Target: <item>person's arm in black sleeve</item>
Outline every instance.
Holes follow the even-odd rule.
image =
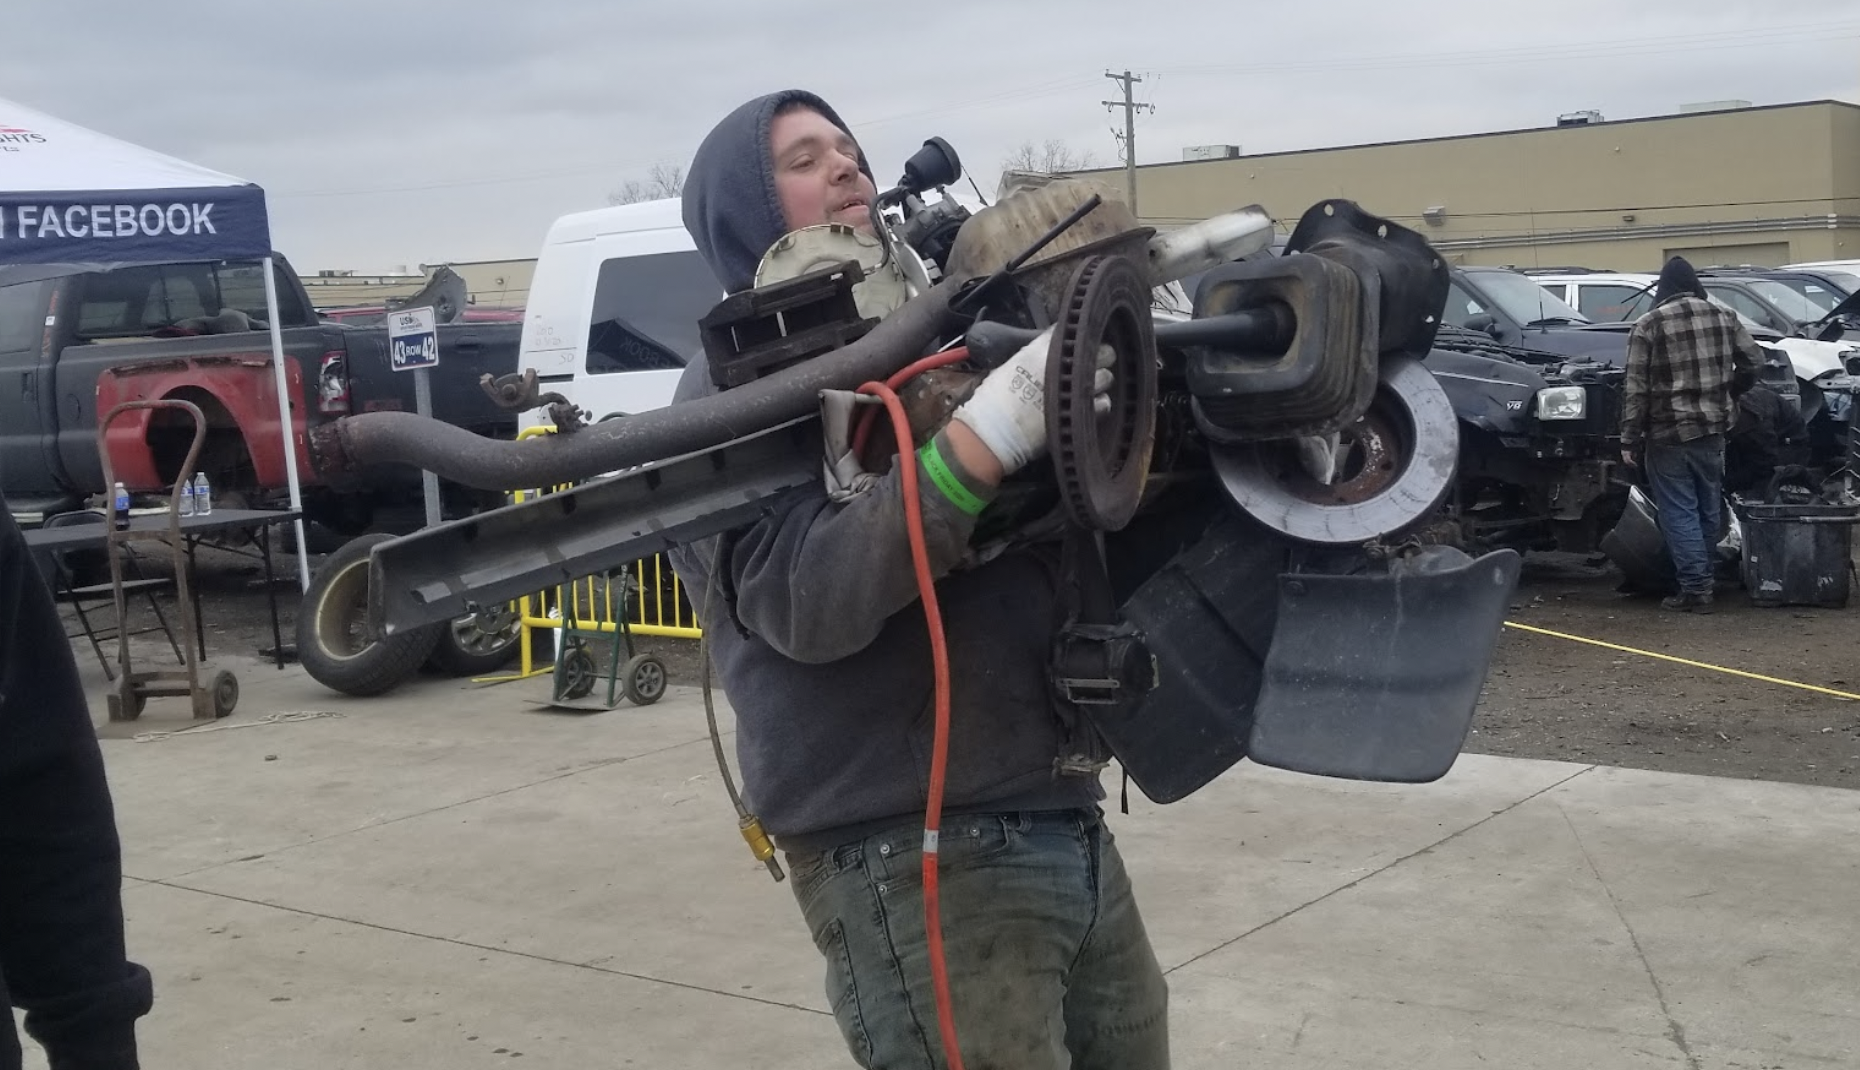
[[[126,959],[120,845],[100,750],[61,620],[10,513],[0,517],[0,975],[13,1003],[26,1010],[25,1030],[45,1048],[52,1070],[136,1070],[135,1021],[152,1006],[152,987],[148,971]]]

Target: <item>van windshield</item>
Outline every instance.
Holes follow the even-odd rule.
[[[610,259],[602,264],[598,275],[587,344],[586,371],[595,374],[682,368],[702,349],[698,323],[723,297],[722,289],[695,250]]]

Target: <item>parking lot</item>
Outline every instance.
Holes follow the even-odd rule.
[[[1860,788],[1860,703],[1831,695],[1507,628],[1467,748],[1484,753],[1594,762],[1629,767]],[[1798,607],[1756,608],[1741,590],[1723,586],[1714,615],[1665,613],[1655,597],[1618,594],[1619,575],[1606,566],[1590,567],[1572,557],[1532,558],[1509,620],[1520,624],[1829,690],[1858,693],[1855,611]]]
[[[1512,631],[1505,638],[1469,755],[1437,785],[1400,787],[1322,780],[1243,765],[1184,803],[1160,808],[1139,797],[1114,822],[1170,981],[1177,1067],[1777,1067],[1852,1065],[1860,1053],[1850,946],[1860,928],[1847,904],[1860,855],[1860,795],[1735,776],[1852,785],[1859,722],[1852,704]],[[156,973],[157,1008],[142,1024],[145,1066],[242,1067],[581,1065],[813,1067],[843,1061],[812,949],[789,898],[743,850],[711,761],[700,705],[674,654],[674,691],[658,705],[582,716],[542,710],[545,680],[489,686],[426,676],[376,700],[336,696],[303,675],[228,652],[245,690],[234,717],[191,732],[179,702],[156,700],[139,723],[100,725],[125,837],[130,949]],[[1565,564],[1532,568],[1513,619],[1677,653],[1712,652],[1743,667],[1838,685],[1832,654],[1853,628],[1847,614],[1725,608],[1713,618],[1663,616],[1652,602],[1615,597],[1608,578]],[[219,650],[255,645],[220,611]],[[254,600],[230,568],[213,589]],[[93,660],[81,663],[100,712],[102,682]],[[1564,760],[1494,757],[1527,751]]]
[[[1504,632],[1467,749],[1476,753],[1585,762],[1667,771],[1860,789],[1860,702],[1508,628]],[[1529,555],[1510,622],[1840,692],[1860,694],[1860,665],[1854,653],[1860,634],[1854,607],[1843,610],[1800,607],[1756,608],[1736,586],[1723,587],[1717,612],[1706,617],[1660,611],[1657,598],[1619,593],[1621,577],[1614,568],[1574,554]],[[270,645],[269,623],[256,568],[238,558],[205,551],[202,579],[210,650],[254,654]],[[673,684],[696,684],[699,665],[694,641],[641,639],[666,660]],[[281,616],[287,643],[293,631],[296,607],[289,582],[280,587]]]

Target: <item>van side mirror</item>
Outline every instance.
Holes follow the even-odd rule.
[[[1500,332],[1498,323],[1495,317],[1489,313],[1479,313],[1469,317],[1464,324],[1466,329],[1485,333],[1495,338],[1499,337]]]

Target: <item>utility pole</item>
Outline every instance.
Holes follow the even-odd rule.
[[[1104,77],[1120,83],[1123,91],[1123,101],[1110,100],[1102,101],[1108,110],[1122,108],[1125,113],[1125,128],[1121,138],[1126,168],[1127,195],[1128,205],[1133,216],[1137,215],[1136,169],[1134,142],[1134,116],[1139,109],[1147,109],[1153,113],[1154,105],[1133,101],[1133,85],[1143,80],[1127,69],[1121,75],[1107,71]],[[1114,138],[1118,137],[1117,130],[1112,130]]]

